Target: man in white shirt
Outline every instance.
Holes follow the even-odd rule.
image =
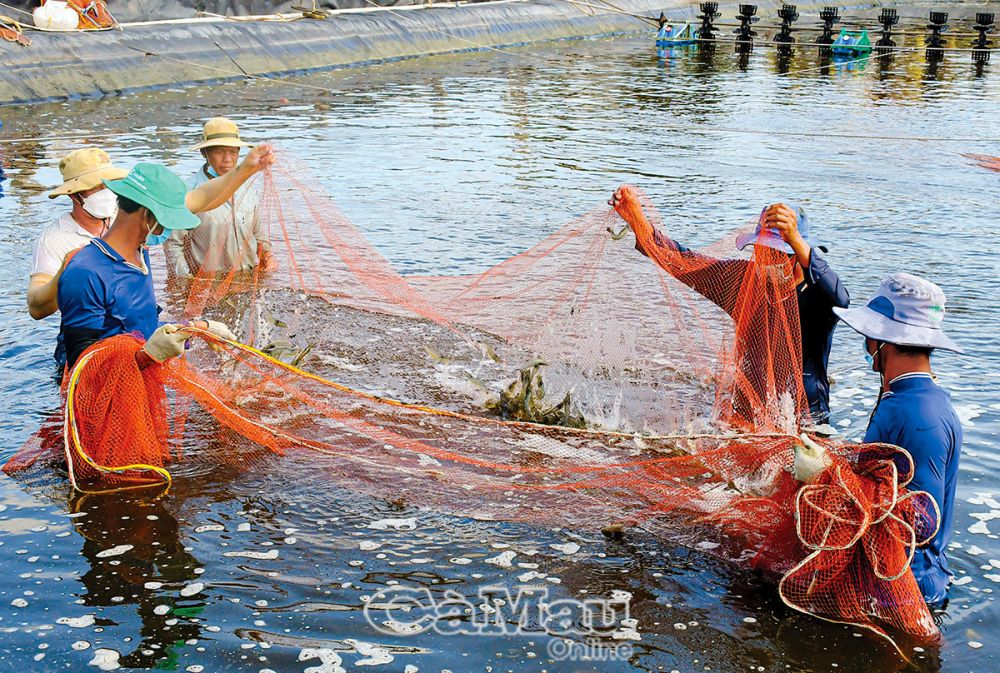
[[[215,209],[199,213],[200,224],[194,229],[173,231],[164,246],[169,272],[175,279],[203,273],[212,274],[251,270],[258,266],[266,272],[274,267],[269,244],[262,229],[259,213],[260,192],[254,185],[243,184],[230,199]],[[201,151],[205,162],[187,182],[188,189],[194,189],[207,181],[230,172],[239,162],[241,148],[248,145],[241,140],[237,124],[225,118],[212,118],[204,125],[202,141],[192,149]]]
[[[104,233],[117,212],[117,197],[105,187],[102,180],[122,179],[128,172],[113,166],[107,153],[99,148],[84,148],[70,153],[61,160],[59,166],[64,183],[49,194],[49,199],[67,194],[72,202],[72,210],[60,216],[56,222],[43,231],[36,243],[27,299],[29,314],[38,321],[58,311],[57,300],[58,280],[71,254]]]
[[[105,234],[118,213],[117,196],[106,188],[103,181],[121,180],[129,171],[114,167],[105,151],[95,148],[84,148],[70,153],[60,161],[60,169],[64,183],[49,194],[50,199],[67,194],[73,202],[72,210],[42,232],[35,246],[33,266],[29,282],[27,302],[30,315],[38,321],[58,311],[58,285],[64,269],[77,251]],[[270,146],[263,145],[253,149],[237,170],[228,170],[226,177],[208,178],[190,187],[185,197],[186,207],[195,214],[216,209],[233,199],[233,195],[258,170],[255,166],[268,166],[274,161]],[[54,356],[60,367],[66,362],[65,347],[60,332]]]

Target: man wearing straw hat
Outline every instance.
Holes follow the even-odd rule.
[[[170,274],[174,277],[184,277],[202,272],[211,273],[251,270],[259,265],[265,272],[273,267],[270,246],[263,233],[259,215],[259,190],[245,183],[225,202],[216,208],[199,214],[200,224],[193,230],[174,230],[164,245]],[[192,149],[200,151],[206,161],[187,182],[189,189],[195,189],[215,177],[227,175],[238,164],[241,148],[248,146],[240,137],[237,125],[229,119],[218,117],[205,122],[201,142]]]
[[[106,231],[117,211],[116,196],[105,187],[102,180],[114,180],[124,178],[128,171],[113,166],[105,150],[90,147],[71,152],[60,161],[59,166],[64,183],[49,193],[50,200],[65,195],[73,202],[71,211],[61,214],[57,221],[42,232],[35,245],[33,265],[29,281],[27,300],[30,315],[37,321],[58,311],[57,294],[58,281],[69,255]]]
[[[72,210],[43,232],[36,244],[33,267],[29,282],[28,303],[29,312],[37,321],[59,311],[58,294],[59,281],[68,262],[78,250],[107,233],[118,212],[117,196],[107,189],[105,182],[125,178],[127,171],[113,166],[106,152],[97,148],[84,148],[70,153],[59,162],[64,183],[49,194],[50,199],[67,194],[73,202]],[[254,149],[239,167],[225,176],[203,182],[183,195],[185,205],[192,214],[213,209],[226,202],[250,177],[273,161],[270,146],[263,145]],[[60,331],[54,356],[60,367],[66,363],[66,352]]]
[[[140,162],[122,179],[105,181],[105,186],[117,196],[119,211],[113,224],[102,237],[94,239],[68,262],[58,284],[58,302],[62,316],[60,330],[65,344],[68,364],[71,368],[89,345],[119,334],[137,334],[146,340],[136,359],[141,368],[183,354],[186,341],[191,335],[186,324],[161,323],[153,285],[148,248],[162,243],[171,231],[193,228],[199,224],[198,219],[191,211],[190,196],[183,181],[163,166]],[[270,147],[256,147],[240,170],[244,178],[271,163]],[[225,325],[218,322],[200,320],[191,325],[232,341],[236,339]]]
[[[963,352],[942,330],[946,295],[935,283],[907,273],[896,273],[883,280],[875,294],[864,307],[833,310],[845,323],[865,337],[865,357],[869,367],[880,374],[882,381],[877,404],[872,414],[864,441],[889,443],[906,449],[914,461],[914,474],[908,488],[925,491],[933,497],[939,509],[938,532],[927,545],[916,550],[911,565],[914,575],[928,605],[945,600],[951,573],[945,556],[951,533],[960,454],[963,436],[960,421],[951,403],[949,393],[937,384],[931,372],[931,353],[938,349]]]

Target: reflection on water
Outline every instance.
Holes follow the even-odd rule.
[[[941,622],[946,641],[941,651],[911,651],[914,670],[991,671],[999,616],[992,598],[1000,549],[995,533],[968,532],[969,526],[1000,512],[996,449],[1000,402],[991,373],[999,369],[997,322],[997,175],[970,164],[960,153],[1000,154],[995,144],[857,138],[867,136],[946,138],[1000,137],[1000,79],[987,63],[980,73],[963,53],[933,63],[919,50],[842,65],[805,48],[784,56],[762,45],[743,57],[729,49],[674,49],[659,63],[650,37],[584,41],[529,48],[549,65],[504,54],[457,55],[303,77],[336,92],[318,96],[284,81],[197,87],[4,111],[4,135],[27,140],[2,146],[6,197],[0,200],[0,316],[2,456],[12,454],[59,404],[50,361],[55,321],[32,322],[23,307],[32,240],[66,205],[43,194],[58,181],[57,158],[85,142],[100,144],[119,162],[163,161],[184,175],[197,169],[198,155],[190,151],[204,118],[225,112],[239,121],[245,138],[273,140],[305,160],[347,213],[397,268],[412,274],[477,272],[531,245],[560,224],[602,203],[617,184],[633,181],[649,191],[678,240],[699,245],[753,216],[768,201],[792,197],[807,206],[834,264],[858,301],[884,276],[899,267],[935,278],[949,293],[949,325],[970,356],[942,356],[935,365],[967,424],[952,562],[959,578]],[[870,636],[796,615],[778,603],[771,586],[702,554],[638,533],[619,544],[590,531],[554,530],[444,516],[413,503],[385,502],[330,485],[329,467],[271,460],[246,471],[223,465],[182,476],[169,494],[67,496],[63,477],[45,470],[25,482],[0,481],[0,555],[9,576],[0,591],[0,657],[13,668],[83,669],[99,649],[114,650],[122,667],[186,670],[302,671],[322,660],[313,650],[333,649],[346,668],[371,656],[393,658],[382,670],[632,670],[901,670],[905,664]],[[496,635],[462,639],[380,634],[365,622],[362,608],[378,592],[402,583],[473,594],[492,585],[515,586],[528,571],[555,597],[630,592],[638,636],[631,660],[574,665],[550,660],[545,636]],[[877,383],[861,371],[860,346],[853,334],[839,330],[834,349],[833,422],[851,438],[862,433]],[[487,561],[514,551],[511,569]],[[411,519],[414,527],[395,530],[384,521]],[[572,555],[551,547],[572,542],[580,547]]]
[[[179,523],[158,495],[147,490],[141,493],[75,494],[70,497],[68,509],[76,531],[83,539],[81,553],[90,567],[78,580],[83,585],[82,604],[86,608],[102,608],[114,606],[133,606],[139,622],[138,634],[130,644],[131,651],[121,652],[120,664],[127,668],[173,668],[187,640],[198,639],[201,629],[194,619],[204,610],[204,599],[197,594],[184,598],[164,597],[155,589],[162,584],[184,585],[197,579],[204,570],[182,541]]]

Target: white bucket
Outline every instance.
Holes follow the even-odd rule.
[[[79,17],[76,11],[68,6],[67,2],[56,0],[50,0],[33,11],[34,26],[45,29],[59,31],[70,31],[77,29]]]

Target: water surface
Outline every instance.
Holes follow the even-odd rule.
[[[882,276],[899,269],[931,277],[949,294],[948,328],[968,354],[936,357],[935,368],[952,395],[966,428],[951,561],[959,581],[940,619],[945,645],[911,654],[915,671],[995,671],[1000,544],[995,533],[968,532],[979,519],[1000,515],[997,440],[1000,423],[998,312],[998,175],[971,165],[962,152],[1000,154],[998,144],[909,140],[901,138],[1000,138],[1000,63],[989,64],[980,76],[963,53],[930,67],[921,52],[887,62],[824,67],[809,50],[783,63],[772,50],[759,49],[743,61],[721,46],[714,57],[685,51],[657,63],[648,35],[534,46],[508,54],[463,54],[312,75],[294,80],[330,89],[328,94],[282,82],[233,83],[2,110],[5,137],[25,139],[1,146],[7,179],[0,205],[0,368],[0,458],[12,454],[59,405],[50,356],[58,321],[32,322],[23,306],[33,239],[66,205],[46,198],[45,190],[58,183],[57,159],[82,143],[59,137],[85,133],[125,167],[142,160],[163,161],[184,175],[198,168],[197,141],[202,120],[222,113],[239,121],[245,139],[273,141],[302,159],[385,256],[403,273],[459,273],[479,271],[528,247],[558,226],[600,204],[623,181],[642,186],[659,205],[670,234],[689,244],[708,244],[776,199],[796,200],[808,208],[817,234],[856,300],[864,300]],[[72,494],[58,474],[23,483],[0,478],[0,555],[8,577],[0,591],[0,661],[11,670],[84,670],[99,648],[115,650],[123,667],[199,671],[301,671],[321,664],[310,649],[338,649],[348,670],[382,646],[394,659],[374,670],[529,671],[884,671],[904,668],[892,651],[874,638],[792,613],[760,579],[708,557],[641,534],[615,545],[594,534],[455,518],[331,489],[319,474],[288,484],[289,467],[277,462],[248,474],[220,470],[197,479],[182,479],[165,497]],[[475,592],[525,573],[484,562],[508,549],[552,580],[542,579],[553,596],[630,594],[640,639],[626,662],[551,662],[547,636],[389,637],[369,627],[361,609],[377,591],[398,583]],[[864,371],[860,341],[851,331],[839,329],[834,349],[833,422],[850,438],[862,435],[878,381]],[[414,517],[413,530],[372,530],[372,521]],[[247,551],[280,550],[274,561],[223,555]],[[572,555],[549,545],[579,543]]]

